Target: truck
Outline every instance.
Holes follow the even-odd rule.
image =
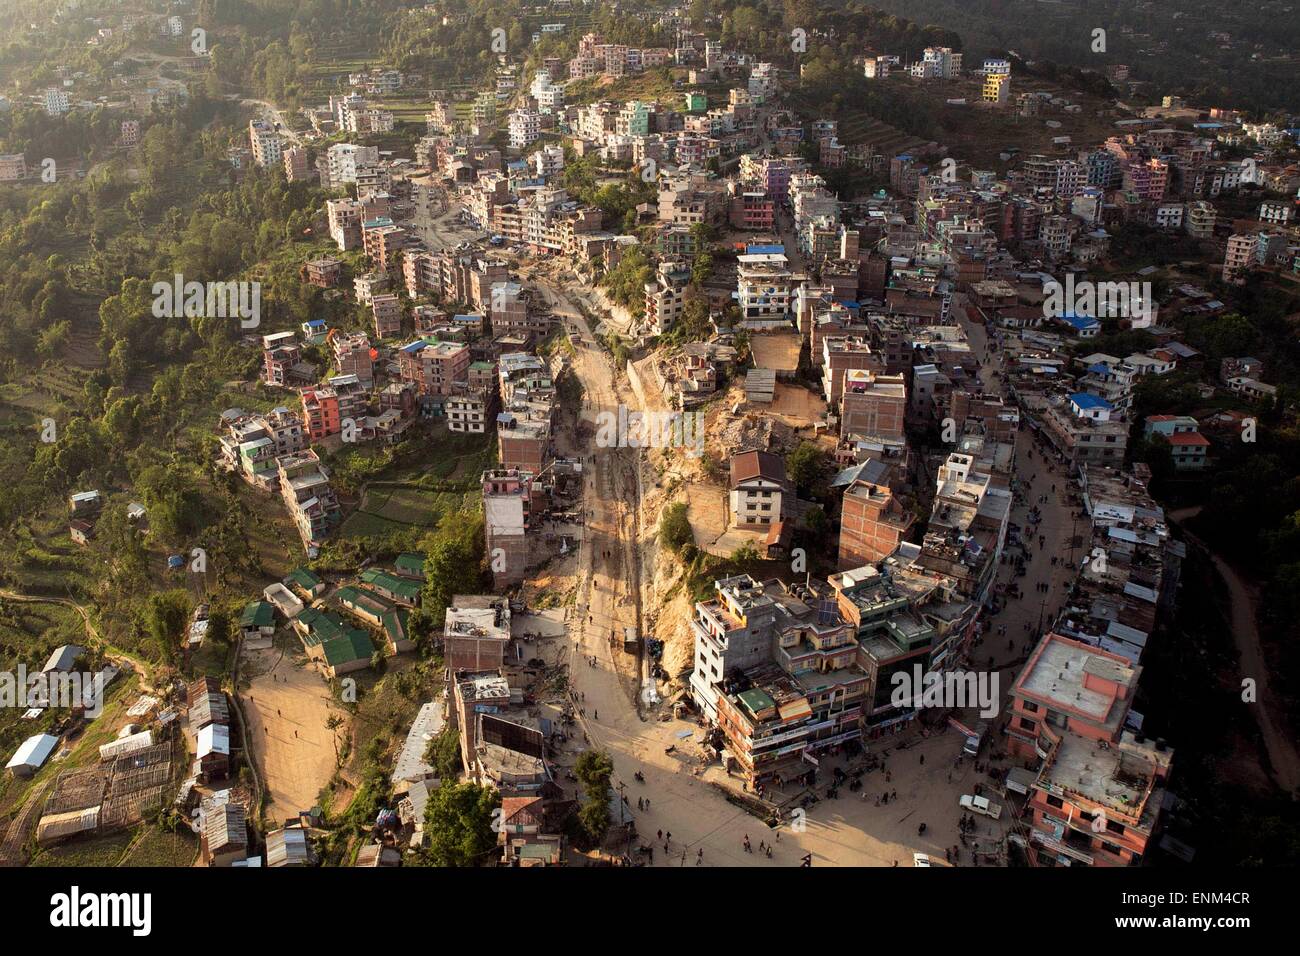
[[[984,797],[967,794],[960,796],[960,805],[962,809],[966,810],[996,819],[1000,818],[1002,808],[1000,804],[993,803]]]

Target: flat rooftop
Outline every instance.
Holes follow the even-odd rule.
[[[1125,734],[1123,743],[1103,748],[1098,741],[1066,733],[1056,749],[1054,760],[1040,775],[1039,786],[1059,787],[1140,822],[1139,826],[1150,827],[1160,801],[1150,799],[1156,788],[1154,777],[1159,761],[1151,758],[1162,758],[1166,765],[1173,752],[1156,753],[1154,745],[1133,745],[1131,734]]]
[[[1118,725],[1119,713],[1112,695],[1084,687],[1085,675],[1090,675],[1128,687],[1131,691],[1136,684],[1140,669],[1099,653],[1095,650],[1052,634],[1047,637],[1042,648],[1030,661],[1018,682],[1018,688],[1026,693],[1070,711],[1081,713],[1102,726]]]

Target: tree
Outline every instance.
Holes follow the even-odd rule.
[[[462,765],[459,742],[459,734],[455,726],[448,724],[437,736],[431,739],[425,753],[425,762],[432,766],[438,779],[445,782],[458,779]]]
[[[581,754],[575,764],[574,771],[583,787],[584,793],[583,805],[579,812],[579,820],[584,831],[591,840],[598,844],[604,839],[610,825],[609,804],[611,794],[610,781],[613,771],[612,760],[605,752],[589,749]]]
[[[342,716],[336,713],[331,713],[325,721],[325,728],[330,731],[336,759],[336,767],[341,765],[337,730],[344,724],[344,720]]]
[[[694,542],[693,532],[688,519],[688,507],[683,501],[666,505],[661,513],[658,532],[661,542],[679,556],[685,546]]]
[[[803,442],[787,456],[786,463],[788,477],[800,489],[810,488],[821,476],[825,468],[826,458],[825,452],[813,443]]]
[[[430,835],[425,857],[431,865],[447,867],[470,867],[484,865],[497,844],[494,826],[495,812],[501,801],[500,795],[495,789],[472,783],[444,784],[429,794],[425,817],[425,830]]]
[[[185,627],[190,611],[190,604],[188,596],[184,590],[174,589],[168,591],[151,595],[145,613],[147,630],[162,653],[162,657],[169,661],[173,659],[180,638],[185,632]]]
[[[433,626],[441,625],[447,608],[457,593],[474,593],[480,584],[482,559],[482,517],[462,514],[444,518],[431,538],[426,551],[426,586],[424,590],[424,606],[432,617]]]

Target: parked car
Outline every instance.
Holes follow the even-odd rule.
[[[1000,817],[1002,810],[1001,804],[992,803],[984,797],[967,794],[960,797],[960,806],[966,810],[996,819]]]
[[[928,855],[923,853],[914,853],[913,855],[914,867],[930,867],[931,863]]]

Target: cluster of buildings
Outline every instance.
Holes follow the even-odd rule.
[[[1020,839],[1033,862],[1039,865],[1132,866],[1158,842],[1160,822],[1172,801],[1167,788],[1174,753],[1164,740],[1143,733],[1145,717],[1133,708],[1143,655],[1162,615],[1171,611],[1186,547],[1170,535],[1162,508],[1148,494],[1149,470],[1139,464],[1130,471],[1085,464],[1077,473],[1087,523],[1075,582],[1059,616],[1031,654],[1013,686],[1007,726],[1009,754],[1025,762],[1025,769],[1013,769],[1007,785],[1025,795]]]

